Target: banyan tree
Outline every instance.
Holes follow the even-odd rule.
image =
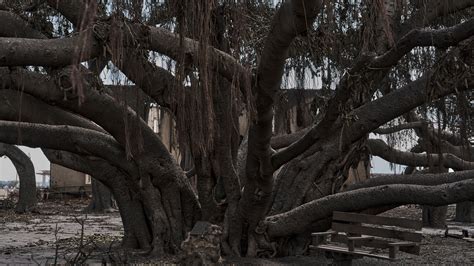
[[[148,250],[157,255],[179,252],[180,244],[197,221],[203,220],[223,226],[222,254],[248,256],[300,254],[304,252],[310,232],[328,229],[332,211],[369,211],[375,214],[403,204],[442,206],[463,201],[468,211],[474,198],[474,164],[472,140],[474,69],[474,0],[335,0],[238,1],[194,0],[14,0],[0,2],[0,142],[41,148],[51,162],[89,174],[109,188],[117,203],[123,222],[125,247]],[[151,107],[158,107],[170,116],[180,156],[175,156],[146,122]],[[370,156],[379,156],[394,164],[407,166],[404,174],[362,180],[349,178],[356,172],[370,176]]]

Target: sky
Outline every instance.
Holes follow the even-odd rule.
[[[41,150],[37,148],[31,148],[23,146],[18,146],[21,150],[25,152],[25,154],[29,156],[32,160],[36,173],[42,170],[50,170],[50,163]],[[16,170],[11,162],[8,158],[4,156],[5,157],[0,157],[0,181],[7,181],[16,180],[16,174],[17,176]],[[43,178],[39,175],[36,175],[36,181],[41,182]]]

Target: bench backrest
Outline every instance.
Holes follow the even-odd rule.
[[[334,212],[333,215],[332,230],[339,232],[344,232],[348,235],[355,236],[365,235],[378,237],[386,239],[395,239],[398,241],[408,241],[418,243],[422,241],[422,235],[420,231],[422,228],[422,221],[409,219],[379,216],[356,213],[340,212]],[[366,246],[370,246],[382,248],[387,247],[389,242],[395,242],[381,239],[376,239],[363,244]],[[401,248],[399,250],[414,254],[419,254],[419,247],[417,248]]]

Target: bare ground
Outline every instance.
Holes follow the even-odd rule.
[[[55,259],[61,262],[80,262],[81,258],[90,257],[89,252],[96,250],[104,250],[112,245],[118,245],[123,234],[120,216],[117,212],[113,213],[92,215],[81,212],[87,205],[88,201],[74,200],[67,201],[54,201],[40,202],[35,213],[18,215],[11,209],[0,209],[0,264],[16,263],[41,264],[54,263]],[[78,255],[82,238],[83,254]],[[84,230],[81,229],[84,222]],[[82,232],[84,236],[81,238]]]
[[[118,246],[123,235],[121,221],[118,212],[96,215],[85,215],[82,211],[87,205],[88,201],[74,200],[67,201],[56,201],[40,202],[36,213],[20,215],[16,214],[12,209],[0,209],[0,264],[53,264],[55,260],[59,262],[81,263],[85,261],[92,263],[110,262],[115,263],[145,262],[154,263],[172,263],[177,261],[177,257],[173,257],[157,259],[146,258],[141,254],[119,249]],[[422,244],[420,256],[402,255],[400,260],[393,262],[383,261],[369,258],[365,258],[353,261],[353,265],[384,265],[388,264],[401,265],[441,264],[474,265],[474,242],[454,238],[444,237],[444,230],[438,230],[423,228],[424,238]],[[314,257],[308,256],[271,259],[229,258],[222,259],[224,264],[289,265],[326,265],[332,262],[321,256]],[[400,207],[383,214],[391,216],[420,219],[421,215],[421,208],[413,207]],[[461,229],[467,229],[470,235],[474,235],[474,224],[459,224],[451,221],[454,215],[454,206],[449,206],[448,223],[451,233],[460,233]],[[81,223],[85,223],[83,231]]]

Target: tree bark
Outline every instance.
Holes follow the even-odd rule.
[[[110,190],[99,181],[94,178],[92,180],[92,197],[91,201],[85,211],[93,213],[102,213],[111,212],[113,208],[113,198]]]
[[[446,226],[446,218],[447,214],[448,206],[439,206],[441,207],[429,206],[425,205],[423,206],[422,207],[422,216],[423,226],[426,227],[444,229]]]
[[[347,187],[346,191],[386,185],[391,184],[409,184],[418,185],[433,186],[450,183],[462,181],[470,179],[474,179],[474,170],[469,170],[467,171],[459,171],[452,173],[428,173],[424,174],[418,173],[414,174],[394,175],[390,175],[378,177],[371,178],[359,183],[353,184]]]
[[[125,175],[126,180],[120,181],[125,184],[119,186],[119,181],[113,182],[109,185],[113,191],[123,218],[125,230],[133,233],[126,233],[124,241],[128,246],[149,249],[152,245],[155,253],[173,253],[179,249],[179,244],[185,233],[193,224],[193,219],[199,219],[199,215],[192,205],[187,205],[185,201],[190,199],[186,199],[186,192],[182,196],[171,183],[164,189],[163,195],[151,185],[144,185],[143,189],[139,187],[139,181],[136,170],[126,171],[134,168],[134,161],[126,161],[126,155],[119,155],[124,161],[116,166],[122,171],[109,173],[104,173],[109,176],[115,174]],[[23,130],[23,142],[31,141],[33,145],[51,145],[50,148],[59,149],[69,148],[72,152],[82,153],[87,152],[90,142],[84,142],[72,145],[61,144],[59,140],[70,141],[64,134],[59,134],[54,141],[39,134],[28,134]],[[34,112],[25,112],[23,119],[35,118],[40,121],[47,121],[53,124],[69,119],[69,124],[76,124],[82,120],[76,121],[62,112],[54,112],[49,116],[42,116],[34,117]],[[10,115],[2,113],[8,117],[13,118],[18,117],[18,105],[7,105],[10,111]],[[11,141],[19,141],[16,137],[17,131],[6,134],[3,129],[0,133],[5,133],[7,138],[11,138]],[[171,209],[171,206],[180,206],[175,201],[183,198],[184,203],[182,209]],[[165,199],[166,205],[163,207],[161,198]],[[96,172],[90,175],[101,177]],[[141,198],[140,202],[135,202],[137,197]],[[26,103],[33,102],[27,97]],[[134,191],[128,191],[130,186]],[[52,114],[58,114],[57,118]],[[181,211],[186,217],[182,217]],[[27,111],[28,106],[24,106]],[[18,127],[18,123],[13,123]]]
[[[256,116],[252,118],[252,123],[249,130],[248,150],[246,166],[246,181],[239,207],[240,211],[246,215],[245,219],[249,226],[249,240],[255,234],[254,230],[257,225],[264,217],[270,207],[271,203],[273,184],[273,174],[276,169],[271,160],[273,152],[270,146],[272,134],[272,129],[274,98],[280,86],[285,62],[290,45],[295,37],[308,31],[321,7],[321,1],[287,1],[282,4],[273,19],[271,30],[266,39],[256,77],[257,81],[253,90],[256,97]],[[256,250],[252,250],[253,244],[249,242],[248,254],[252,256],[256,255]]]
[[[379,139],[372,139],[368,141],[369,149],[372,155],[380,156],[382,158],[390,162],[404,165],[413,166],[422,166],[426,167],[433,166],[438,166],[462,170],[467,170],[474,169],[474,162],[465,161],[454,155],[449,153],[439,154],[435,153],[423,154],[410,152],[406,152],[395,149],[387,145],[383,140]]]
[[[68,152],[54,150],[42,149],[46,156],[51,162],[97,177],[105,186],[110,188],[111,193],[117,202],[124,228],[124,237],[122,241],[123,247],[131,248],[150,249],[152,241],[152,229],[148,220],[144,208],[144,204],[140,199],[139,190],[130,178],[117,168],[98,158],[82,156]]]
[[[42,81],[30,83],[24,87],[33,89],[28,91],[35,96],[50,103],[55,103],[68,110],[82,115],[95,122],[113,135],[120,145],[129,153],[121,159],[127,160],[131,156],[135,165],[140,169],[139,175],[130,173],[134,179],[132,182],[148,185],[139,191],[143,199],[146,216],[154,222],[150,224],[152,232],[149,236],[154,253],[158,254],[178,252],[180,242],[184,239],[186,233],[200,216],[199,203],[187,179],[182,171],[178,166],[159,139],[133,111],[122,106],[112,97],[101,93],[102,89],[98,90],[89,86],[96,83],[94,78],[87,73],[83,76],[79,75],[79,81],[85,90],[84,101],[79,104],[81,98],[73,92],[53,82],[39,90],[41,82],[53,81],[44,75]],[[60,76],[64,79],[60,83],[67,86],[77,81],[78,77],[69,75],[75,72],[67,68]],[[107,115],[102,110],[108,110]],[[34,85],[35,89],[28,85]],[[50,89],[56,87],[56,91]],[[65,102],[64,97],[69,98]],[[111,115],[117,119],[111,119]]]
[[[474,202],[470,201],[466,202],[457,203],[456,206],[456,212],[455,221],[458,222],[469,223],[473,223],[474,221]]]
[[[384,204],[399,204],[396,193],[408,196],[407,200],[431,204],[469,199],[463,189],[455,187],[437,188],[437,192],[449,191],[448,196],[434,197],[433,188],[410,185],[406,187],[394,186],[365,188],[337,194],[349,170],[366,151],[368,134],[385,123],[431,100],[473,87],[473,41],[474,19],[467,19],[452,27],[445,25],[437,30],[415,28],[434,22],[437,17],[471,6],[473,1],[436,0],[434,4],[420,3],[398,32],[402,37],[386,52],[379,55],[363,54],[349,71],[341,78],[335,94],[322,114],[323,120],[294,141],[289,138],[271,141],[272,136],[274,97],[280,86],[291,45],[296,36],[308,33],[323,1],[307,0],[284,0],[274,18],[261,54],[255,57],[256,75],[239,63],[242,46],[231,48],[238,56],[234,58],[221,47],[208,47],[208,40],[196,41],[162,28],[143,25],[134,11],[133,21],[124,20],[119,16],[104,16],[97,20],[97,0],[46,0],[50,7],[57,10],[73,24],[78,34],[68,38],[39,40],[17,38],[46,38],[1,10],[0,15],[6,22],[0,26],[0,34],[16,39],[0,39],[0,65],[44,65],[49,76],[19,68],[0,68],[0,115],[11,121],[42,123],[50,126],[28,126],[18,123],[26,143],[71,151],[77,160],[83,160],[90,173],[111,189],[117,200],[124,224],[126,241],[131,247],[152,248],[156,253],[176,252],[182,239],[199,216],[200,206],[204,211],[204,219],[220,221],[225,218],[225,230],[222,243],[229,253],[254,255],[259,248],[269,248],[263,242],[270,236],[280,237],[280,244],[291,238],[299,246],[308,235],[295,235],[309,230],[335,209],[357,210]],[[98,56],[108,56],[136,84],[135,89],[142,89],[160,105],[166,107],[175,105],[173,97],[174,84],[181,86],[189,76],[174,75],[169,71],[155,66],[145,55],[153,50],[170,57],[194,74],[198,82],[207,85],[207,71],[218,74],[211,97],[204,102],[213,106],[216,117],[215,134],[209,136],[216,145],[211,152],[193,152],[198,177],[199,204],[187,178],[158,138],[147,126],[139,110],[111,95],[95,73],[91,74],[79,65],[79,61]],[[403,57],[419,46],[448,48],[467,38],[471,38],[446,52],[446,56],[421,78],[374,101],[373,96],[383,80]],[[245,175],[240,184],[235,170],[234,104],[239,95],[234,93],[233,86],[239,87],[244,95],[252,85],[256,102],[248,100],[248,112],[253,114],[246,155]],[[0,122],[3,127],[0,137],[11,143],[18,141],[13,123]],[[471,162],[464,163],[450,157],[447,162],[459,169],[472,169]],[[426,156],[419,155],[413,160],[399,161],[430,166]],[[437,184],[442,181],[427,180],[425,175],[418,180],[403,180],[408,183]],[[31,95],[57,107],[48,106],[43,109],[31,99]],[[24,98],[8,95],[5,89],[21,91]],[[187,18],[184,23],[194,28],[204,27]],[[218,188],[220,193],[219,204],[213,202],[213,194]],[[61,70],[47,68],[70,64],[75,65]],[[23,111],[23,104],[34,105],[36,109]],[[226,30],[221,39],[228,36],[239,27]],[[378,180],[366,185],[394,182],[390,180]],[[51,133],[55,140],[45,140],[43,133]],[[317,57],[310,42],[311,61]],[[60,128],[57,124],[71,125],[75,128]],[[361,23],[361,31],[373,25]],[[275,152],[270,145],[285,149]],[[467,161],[456,153],[451,148],[449,152]],[[227,210],[224,218],[218,210]],[[322,22],[331,15],[321,15]],[[344,70],[347,65],[343,63],[338,70]],[[45,115],[45,109],[56,115]],[[377,41],[384,42],[382,35]]]
[[[15,167],[17,171],[19,178],[20,185],[19,194],[19,199],[15,209],[16,212],[21,213],[31,212],[35,208],[37,203],[36,192],[36,179],[35,172],[33,164],[31,160],[25,153],[15,146],[2,143],[0,143],[0,157],[5,155],[11,160]]]
[[[472,192],[474,188],[474,179],[435,186],[405,185],[389,185],[374,187],[339,193],[306,203],[290,211],[272,216],[267,217],[263,226],[270,237],[281,237],[303,232],[311,228],[311,225],[315,222],[331,216],[333,211],[347,211],[351,212],[364,210],[370,208],[391,205],[420,204],[435,206],[440,206],[474,199]]]

